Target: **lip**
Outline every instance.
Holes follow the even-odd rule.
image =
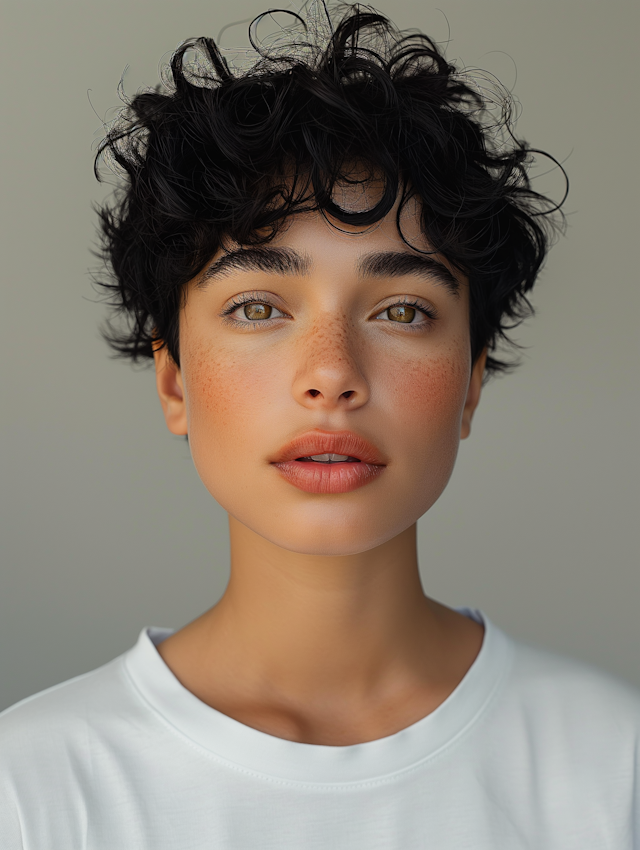
[[[385,466],[384,460],[377,448],[363,437],[351,431],[328,431],[314,430],[305,433],[295,438],[281,449],[271,462],[276,463],[294,460],[300,457],[304,457],[326,453],[332,453],[356,457],[363,463]]]
[[[362,436],[350,431],[326,431],[314,430],[301,435],[284,446],[271,462],[289,483],[306,492],[313,493],[342,493],[349,492],[363,486],[378,477],[386,466],[384,459],[378,449]],[[361,462],[349,461],[326,464],[309,461],[300,461],[296,458],[331,453],[357,458]]]

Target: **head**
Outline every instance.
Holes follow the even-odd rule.
[[[383,16],[348,6],[325,44],[264,56],[249,70],[233,73],[212,39],[185,43],[172,59],[173,88],[138,95],[103,144],[126,174],[116,204],[100,211],[105,253],[116,278],[109,286],[118,308],[130,317],[129,331],[109,336],[115,350],[134,359],[155,357],[159,392],[171,432],[188,435],[196,467],[209,490],[230,513],[259,534],[288,549],[329,554],[366,550],[406,529],[438,499],[452,471],[460,438],[468,435],[484,377],[508,367],[496,352],[506,328],[529,313],[528,295],[543,262],[548,242],[540,220],[546,201],[531,190],[526,171],[529,148],[521,141],[506,151],[483,123],[483,99],[424,35],[401,36]],[[306,432],[353,432],[374,444],[381,471],[361,486],[342,492],[310,492],[293,484],[277,465],[284,445]],[[185,69],[184,54],[195,47],[204,58],[197,76]]]

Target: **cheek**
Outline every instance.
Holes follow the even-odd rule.
[[[194,347],[183,361],[183,375],[186,394],[189,444],[192,460],[204,485],[218,502],[226,506],[230,482],[237,482],[237,470],[246,449],[254,440],[251,428],[257,417],[250,408],[250,400],[255,396],[246,388],[254,385],[255,376],[247,375],[246,365],[242,366],[229,352],[213,351],[208,346]]]
[[[469,380],[469,362],[465,357],[443,357],[431,362],[428,367],[415,372],[416,384],[418,388],[412,408],[412,421],[408,429],[408,440],[412,446],[410,454],[413,464],[407,471],[407,478],[414,483],[415,502],[419,506],[417,514],[422,515],[436,502],[447,485],[454,468],[460,443],[461,419]]]
[[[236,364],[231,360],[217,356],[203,346],[193,350],[183,366],[189,422],[190,428],[196,428],[201,419],[219,421],[226,419],[231,412],[238,392],[237,383],[234,379]]]
[[[405,367],[388,382],[389,420],[393,422],[400,448],[397,458],[406,493],[412,504],[402,508],[409,513],[417,507],[419,517],[438,499],[452,474],[460,442],[461,418],[468,387],[470,360],[463,348],[455,348],[450,351],[441,352],[421,362],[406,363]]]
[[[273,397],[274,390],[272,386],[274,371],[262,357],[257,363],[245,356],[239,357],[228,351],[213,351],[205,345],[194,347],[184,360],[183,367],[187,404],[189,428],[189,438],[192,449],[209,447],[220,450],[233,443],[246,441],[252,424],[260,420],[259,414]]]
[[[469,377],[469,358],[454,350],[450,353],[444,353],[428,358],[421,362],[412,361],[405,364],[404,368],[394,370],[393,375],[388,375],[385,383],[388,398],[407,426],[420,432],[438,430],[447,426],[459,426],[461,416],[466,396]]]

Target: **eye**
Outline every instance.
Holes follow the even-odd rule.
[[[393,306],[387,309],[386,312],[390,320],[405,323],[412,323],[417,314],[416,308],[403,304]]]
[[[252,321],[272,318],[271,317],[275,308],[268,304],[256,302],[246,303],[241,309],[241,316]]]
[[[222,315],[230,321],[242,324],[259,323],[270,319],[279,318],[286,318],[285,314],[269,303],[248,298],[238,297],[223,311]]]
[[[376,319],[385,319],[392,322],[397,323],[419,325],[429,325],[436,317],[435,311],[431,308],[413,301],[404,301],[385,308],[382,312],[375,316]]]

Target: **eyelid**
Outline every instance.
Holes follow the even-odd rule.
[[[219,314],[223,320],[244,325],[264,325],[275,319],[286,318],[291,318],[284,310],[276,306],[271,299],[278,300],[270,293],[253,291],[241,293],[233,297]],[[373,318],[377,321],[384,312],[396,306],[410,306],[424,315],[424,321],[403,323],[386,320],[389,324],[402,324],[415,327],[432,324],[438,317],[438,311],[431,304],[413,296],[402,296],[384,306],[380,309],[377,309]],[[253,320],[247,318],[241,319],[236,318],[231,315],[246,304],[264,304],[279,312],[281,316],[272,316],[267,319]]]
[[[219,314],[223,320],[245,325],[264,325],[274,319],[287,318],[288,316],[284,310],[276,306],[270,298],[273,298],[270,293],[258,292],[244,292],[232,297],[228,303]],[[267,319],[253,320],[246,318],[241,319],[237,318],[232,315],[235,311],[248,304],[263,304],[272,308],[283,315],[270,317]]]
[[[432,305],[417,298],[409,296],[405,296],[384,306],[381,310],[377,310],[374,318],[376,319],[388,310],[396,306],[407,306],[412,307],[422,313],[425,318],[424,322],[415,322],[407,323],[387,321],[393,324],[417,325],[430,324],[438,318],[438,312]]]

